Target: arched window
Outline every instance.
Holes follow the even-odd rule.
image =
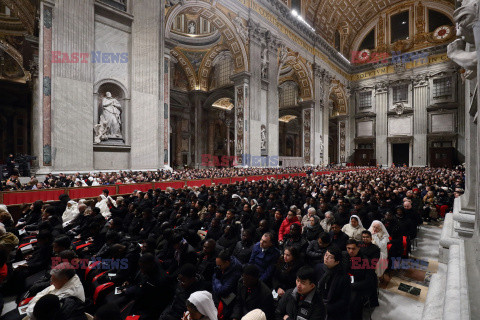
[[[233,73],[233,61],[231,55],[226,52],[218,56],[214,64],[215,70],[216,88],[221,87],[233,84],[230,77]]]
[[[429,32],[433,32],[434,31],[439,27],[445,25],[453,25],[452,21],[446,16],[443,14],[437,11],[430,9],[428,11],[428,18]]]
[[[390,30],[391,38],[391,43],[393,43],[399,40],[404,40],[409,38],[409,11],[404,11],[397,14],[391,16],[390,20],[391,26]]]
[[[359,48],[359,51],[361,51],[365,49],[371,50],[375,49],[375,28],[373,28],[365,37],[361,44]]]
[[[298,86],[296,82],[292,81],[286,81],[280,86],[279,99],[279,104],[280,108],[285,108],[292,107],[297,105],[298,95]]]
[[[339,31],[337,29],[335,32],[335,41],[334,46],[335,44],[335,49],[338,51],[340,51],[341,44],[341,40]]]

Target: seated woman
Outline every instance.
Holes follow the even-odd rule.
[[[303,231],[303,237],[308,241],[312,241],[318,239],[319,234],[323,232],[324,231],[321,225],[320,224],[320,218],[316,215],[314,215],[309,218],[308,223],[304,228]]]
[[[383,223],[378,220],[374,220],[371,225],[368,231],[370,231],[372,235],[372,243],[376,245],[380,248],[380,260],[388,259],[388,254],[387,245],[389,241],[390,236]],[[382,277],[385,270],[382,267],[382,263],[377,263],[376,273],[378,277]]]
[[[288,289],[296,287],[297,270],[302,266],[299,250],[295,247],[286,247],[283,254],[276,266],[272,282],[274,289],[281,298]]]
[[[182,320],[217,320],[217,310],[214,304],[212,296],[210,292],[206,291],[198,291],[191,294],[186,303],[187,309],[188,311],[185,312]]]
[[[343,232],[348,235],[350,239],[354,239],[358,241],[362,241],[362,232],[365,230],[360,219],[357,215],[351,215],[349,224],[344,225],[342,229]]]

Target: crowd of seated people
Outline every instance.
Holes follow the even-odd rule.
[[[53,188],[80,187],[121,184],[141,183],[182,180],[235,177],[239,176],[260,175],[292,173],[305,173],[309,174],[315,171],[327,170],[331,168],[321,166],[315,167],[224,167],[218,168],[212,167],[201,169],[160,170],[154,171],[130,171],[108,172],[94,172],[86,174],[77,173],[68,175],[60,173],[58,175],[48,174],[42,179],[32,176],[27,183],[22,184],[19,179],[18,170],[13,170],[12,174],[5,180],[1,184],[0,191],[25,190],[37,190]],[[336,170],[341,169],[346,167],[334,166]],[[351,169],[356,167],[347,167]]]
[[[183,319],[237,320],[258,316],[264,319],[362,319],[364,305],[378,306],[377,288],[379,278],[392,267],[389,258],[394,257],[407,258],[411,248],[410,244],[417,235],[417,226],[425,221],[441,218],[440,203],[449,206],[446,211],[450,211],[455,197],[460,195],[464,186],[464,173],[460,170],[424,168],[390,168],[390,169],[332,173],[320,176],[294,177],[279,180],[243,182],[190,189],[149,190],[113,199],[106,190],[97,199],[73,200],[62,194],[58,202],[46,204],[39,200],[24,209],[20,219],[15,223],[4,205],[0,206],[0,291],[3,297],[15,297],[19,307],[5,313],[0,319],[86,319],[86,313],[95,315],[95,319],[124,319],[128,315],[140,315],[140,319],[178,320]]]

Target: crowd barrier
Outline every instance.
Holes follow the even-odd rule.
[[[241,181],[255,181],[271,179],[271,178],[280,179],[302,176],[303,177],[307,175],[306,173],[292,173],[288,174],[280,174],[258,175],[236,177],[190,180],[169,181],[157,182],[128,184],[106,185],[90,187],[82,187],[36,190],[12,191],[0,193],[0,202],[8,206],[26,203],[32,203],[37,200],[48,201],[57,200],[61,194],[68,194],[71,199],[90,198],[96,197],[100,195],[104,189],[108,189],[111,196],[115,196],[131,194],[134,190],[147,191],[150,189],[159,189],[164,190],[168,187],[176,189],[187,187],[207,186],[223,184],[234,184]],[[314,175],[322,175],[337,172],[343,172],[363,170],[370,170],[375,168],[363,168],[361,169],[354,169],[334,170],[313,172]]]

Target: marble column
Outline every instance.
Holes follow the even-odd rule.
[[[324,160],[325,149],[328,149],[328,144],[326,148],[323,140],[324,118],[324,95],[323,76],[326,71],[317,64],[316,63],[313,67],[315,94],[314,119],[313,117],[313,148],[312,152],[313,156],[313,165],[324,165]],[[328,129],[328,123],[327,125],[327,131]]]
[[[202,106],[205,98],[205,92],[201,91],[194,90],[189,92],[189,96],[193,110],[195,120],[194,133],[194,148],[195,160],[194,158],[196,169],[201,165],[201,155],[203,151],[202,144],[203,143],[202,136],[204,136],[204,128],[202,127],[203,121],[203,110]]]
[[[279,132],[280,128],[279,123],[279,116],[278,77],[279,67],[277,60],[279,46],[279,42],[277,38],[271,37],[267,44],[267,52],[268,70],[267,93],[267,122],[266,126],[267,134],[266,132],[267,140],[267,152],[270,159],[269,164],[271,166],[279,166],[278,159],[280,153],[279,148]],[[277,159],[277,161],[273,160]]]
[[[465,191],[461,198],[461,207],[458,213],[454,213],[453,217],[454,221],[454,230],[461,236],[466,237],[470,237],[473,235],[475,227],[475,205],[477,194],[473,191],[476,190],[477,178],[476,174],[471,174],[478,172],[478,161],[476,157],[476,150],[478,149],[477,130],[477,126],[472,115],[476,107],[474,104],[476,100],[474,96],[475,87],[476,83],[466,79],[465,86],[464,97],[466,114],[465,115],[465,169],[466,173],[465,178]]]
[[[388,96],[388,90],[386,86],[382,84],[378,84],[375,89],[375,96],[374,105],[376,116],[376,125],[375,129],[376,137],[376,141],[375,145],[376,151],[376,159],[377,163],[383,166],[388,166],[388,153],[387,134],[388,136],[387,127]]]
[[[428,90],[429,86],[429,82],[427,78],[424,77],[414,80],[413,87],[413,109],[414,113],[413,122],[413,134],[414,138],[413,143],[413,166],[422,167],[427,166],[427,152],[428,148],[427,141],[427,131],[428,127],[427,110],[429,95]]]
[[[347,158],[347,153],[346,155],[347,145],[347,121],[346,117],[342,118],[339,117],[338,126],[339,154],[337,161],[337,162],[342,164],[347,162]]]
[[[235,155],[237,158],[238,165],[246,166],[250,166],[250,134],[251,130],[250,125],[250,97],[249,88],[250,74],[246,72],[242,72],[237,74],[236,74],[231,77],[234,82],[235,106]]]
[[[252,134],[249,135],[249,144],[251,156],[261,156],[261,141],[260,137],[261,125],[265,125],[267,110],[267,104],[265,92],[262,93],[262,83],[266,78],[262,79],[262,68],[265,66],[268,70],[268,65],[265,41],[265,31],[256,23],[251,20],[249,22],[249,51],[250,63],[249,92],[250,92],[249,103],[252,107],[249,111],[249,125],[248,129]]]

